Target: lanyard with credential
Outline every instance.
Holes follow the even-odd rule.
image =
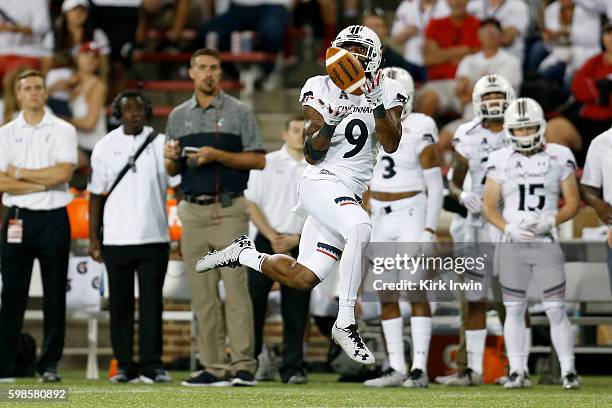
[[[15,209],[15,217],[8,220],[7,237],[7,244],[21,244],[23,240],[23,220],[19,218],[19,208]]]

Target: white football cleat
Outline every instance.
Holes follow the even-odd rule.
[[[195,266],[196,272],[200,273],[221,267],[227,267],[234,268],[240,265],[239,260],[239,256],[242,251],[247,248],[255,248],[254,242],[245,235],[243,235],[236,239],[227,247],[221,250],[212,251],[198,260]]]
[[[469,368],[468,368],[461,374],[459,374],[455,377],[448,380],[444,385],[451,386],[477,386],[482,385],[482,376],[476,372]]]
[[[407,380],[403,384],[404,387],[411,388],[427,388],[429,382],[427,374],[422,370],[417,368],[410,371]]]
[[[563,388],[566,389],[578,389],[581,387],[581,383],[580,379],[576,373],[572,372],[563,377]]]
[[[331,336],[335,343],[339,345],[347,355],[351,359],[361,364],[368,365],[374,364],[375,360],[372,352],[367,347],[359,335],[357,324],[354,323],[345,328],[339,328],[335,323],[332,329]]]
[[[364,382],[364,385],[368,387],[396,387],[402,385],[406,378],[406,375],[397,371],[390,367],[387,370],[383,371],[381,376],[377,378],[371,379]]]
[[[512,372],[508,378],[507,376],[507,381],[503,384],[504,388],[510,389],[513,388],[528,388],[532,385],[530,379],[524,375],[518,372]]]

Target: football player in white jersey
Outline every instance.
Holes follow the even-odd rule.
[[[268,255],[257,252],[252,242],[245,236],[238,238],[228,248],[205,255],[195,266],[201,272],[223,266],[246,265],[289,287],[310,289],[327,277],[335,263],[339,260],[339,312],[332,331],[332,337],[351,359],[363,364],[374,364],[374,357],[359,335],[354,314],[354,308],[362,276],[361,247],[370,241],[371,225],[368,213],[360,206],[361,198],[372,176],[376,144],[375,135],[385,151],[391,153],[397,150],[401,137],[401,116],[407,97],[402,85],[392,79],[384,77],[379,69],[382,52],[382,45],[377,35],[367,27],[355,25],[344,28],[331,45],[343,48],[354,54],[362,63],[367,79],[360,96],[346,93],[336,86],[328,76],[316,76],[307,80],[301,92],[301,101],[305,118],[305,157],[309,164],[298,186],[299,203],[294,211],[307,217],[301,236],[298,260],[284,254]]]
[[[400,242],[411,243],[422,242],[429,243],[435,241],[435,232],[443,199],[443,184],[439,157],[436,145],[437,137],[437,128],[433,119],[420,113],[411,113],[414,94],[414,84],[411,76],[405,69],[392,67],[383,69],[385,76],[401,82],[409,96],[402,115],[402,137],[398,150],[390,155],[380,148],[369,192],[372,224],[372,242]],[[379,377],[365,382],[365,386],[382,387],[403,385],[407,387],[428,387],[427,360],[432,327],[429,302],[411,299],[412,315],[410,319],[413,350],[412,366],[408,377],[404,353],[403,332],[403,322],[398,301],[399,292],[380,293],[382,325],[390,367]],[[424,277],[425,271],[420,271],[406,278],[417,280]],[[394,276],[389,281],[398,283],[400,276]]]
[[[474,87],[472,99],[476,116],[473,120],[462,125],[456,131],[453,142],[455,152],[452,165],[453,175],[449,185],[449,193],[460,201],[468,210],[465,228],[465,242],[484,243],[492,241],[489,226],[482,216],[482,195],[485,179],[486,164],[490,154],[494,151],[503,147],[508,143],[504,135],[503,128],[504,113],[507,107],[515,98],[513,89],[507,80],[498,75],[492,74],[483,77],[477,81]],[[481,302],[470,299],[462,309],[465,314],[465,345],[467,353],[467,369],[452,376],[442,377],[436,380],[447,385],[465,386],[482,384],[483,360],[486,337],[486,301]],[[489,277],[477,276],[477,271],[471,271],[470,277],[484,281]],[[463,190],[467,175],[470,179],[469,191]]]
[[[511,145],[492,153],[488,163],[483,207],[484,215],[503,235],[502,242],[497,245],[496,254],[499,260],[499,275],[506,312],[504,335],[510,366],[510,376],[505,388],[519,388],[525,386],[523,371],[527,354],[522,346],[525,333],[524,314],[527,306],[526,291],[532,277],[542,295],[542,300],[550,325],[550,337],[560,362],[564,389],[578,388],[581,384],[574,367],[573,333],[564,308],[565,278],[563,253],[557,239],[557,225],[572,219],[579,209],[580,198],[575,175],[576,164],[572,151],[561,145],[544,143],[546,123],[542,110],[536,101],[522,97],[511,104],[505,114],[504,128]],[[560,192],[564,198],[564,206],[557,210]],[[500,201],[504,211],[499,210]]]

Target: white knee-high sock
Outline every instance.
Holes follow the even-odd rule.
[[[468,360],[468,368],[481,375],[483,371],[483,358],[487,333],[487,329],[482,329],[478,330],[465,330],[466,342],[466,348]]]
[[[270,255],[258,252],[255,248],[246,248],[241,251],[239,255],[238,260],[240,264],[248,267],[260,272],[264,261]]]
[[[526,305],[526,302],[504,302],[506,313],[503,330],[506,350],[510,365],[510,373],[518,372],[522,374],[524,370],[525,360],[525,353],[524,355],[526,333],[524,317]]]
[[[562,302],[545,302],[544,306],[550,325],[550,332],[551,340],[556,351],[560,362],[562,376],[575,371],[574,340],[574,335],[569,320],[567,316]]]
[[[530,350],[532,337],[531,336],[531,328],[529,327],[525,327],[525,332],[523,346],[523,369],[525,373],[529,374],[528,361]]]
[[[428,355],[432,330],[432,324],[431,317],[424,317],[416,316],[410,318],[411,324],[411,332],[413,347],[413,360],[411,370],[420,369],[425,372],[427,372],[427,367]]]
[[[350,229],[347,234],[346,244],[339,265],[339,309],[336,326],[343,328],[355,323],[354,308],[362,276],[361,248],[363,243],[369,242],[371,233],[371,225],[367,224],[359,224]]]
[[[405,374],[407,370],[404,353],[403,330],[403,319],[401,316],[396,318],[381,321],[383,331],[387,350],[389,358],[389,365],[396,371]]]

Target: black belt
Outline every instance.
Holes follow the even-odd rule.
[[[220,201],[220,195],[211,196],[204,198],[196,196],[184,195],[183,198],[187,202],[200,205],[209,205]],[[243,191],[233,192],[223,193],[229,195],[229,198],[232,199],[237,198],[243,196]]]

